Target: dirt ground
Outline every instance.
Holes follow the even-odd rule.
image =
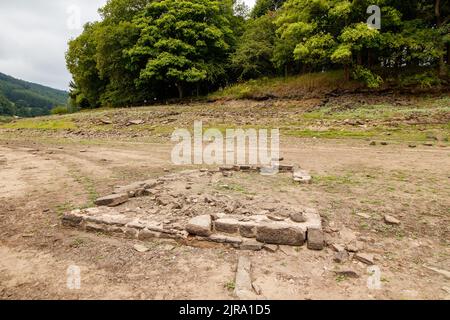
[[[291,137],[282,139],[282,155],[286,162],[301,166],[314,176],[312,185],[296,186],[282,183],[258,188],[276,188],[288,197],[290,188],[298,188],[302,202],[318,209],[326,225],[328,242],[335,238],[355,240],[364,246],[364,252],[373,253],[381,272],[381,289],[369,289],[367,285],[369,275],[366,265],[355,261],[339,264],[333,261],[334,253],[331,248],[314,252],[304,247],[299,249],[283,248],[274,253],[266,251],[246,252],[226,247],[187,247],[174,242],[160,240],[146,243],[150,250],[141,254],[132,247],[140,241],[122,239],[61,227],[61,215],[69,210],[90,205],[96,197],[109,193],[115,185],[156,177],[185,169],[170,165],[171,142],[151,143],[112,141],[87,145],[79,141],[9,139],[0,139],[0,299],[235,299],[233,292],[236,263],[239,255],[248,255],[253,263],[252,279],[261,289],[261,299],[450,299],[450,279],[443,273],[428,269],[450,270],[449,230],[450,220],[450,148],[437,146],[409,148],[403,144],[369,146],[366,140],[327,140]],[[67,286],[67,268],[72,265],[81,267],[81,289],[71,291]],[[358,273],[359,279],[337,275],[335,269],[350,269]],[[388,213],[401,221],[400,226],[389,226],[382,219]],[[242,178],[240,191],[254,192],[252,181]],[[276,203],[283,199],[278,198],[277,192],[272,200]]]

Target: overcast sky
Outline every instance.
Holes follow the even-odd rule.
[[[107,2],[104,0],[0,0],[0,72],[25,80],[49,86],[55,88],[67,90],[71,77],[66,68],[64,55],[67,49],[68,40],[75,37],[82,31],[78,23],[82,26],[86,22],[100,19],[96,10]],[[255,0],[244,0],[249,6],[253,6]]]

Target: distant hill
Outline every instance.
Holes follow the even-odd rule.
[[[60,105],[66,105],[68,98],[68,92],[51,88],[37,84],[13,78],[13,77],[0,73],[0,115],[9,116],[31,117],[50,114],[50,110],[54,107]]]

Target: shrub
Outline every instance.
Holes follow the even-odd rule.
[[[66,106],[56,106],[51,110],[51,114],[54,115],[61,115],[68,114],[69,112],[68,107]]]
[[[403,86],[419,86],[422,88],[432,88],[433,86],[437,86],[441,85],[441,81],[436,73],[431,71],[427,71],[429,72],[425,72],[407,76],[401,79],[400,84]]]
[[[353,77],[354,79],[362,82],[369,88],[377,88],[381,86],[383,82],[383,79],[378,75],[374,73],[368,69],[361,66],[357,66],[353,72]]]

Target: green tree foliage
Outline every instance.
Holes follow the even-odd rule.
[[[264,15],[260,17],[249,21],[248,22],[245,33],[241,37],[235,53],[233,54],[232,59],[233,66],[238,70],[238,75],[240,79],[245,79],[254,78],[262,76],[267,76],[273,74],[275,71],[271,60],[273,55],[275,36],[275,26],[273,23],[273,17],[269,15]]]
[[[284,74],[344,69],[346,76],[364,82],[370,87],[377,87],[391,79],[401,83],[419,83],[427,86],[447,82],[450,59],[450,0],[258,0],[250,15],[242,0],[110,0],[99,11],[103,20],[87,24],[80,36],[70,42],[67,54],[67,65],[73,76],[69,106],[72,110],[102,106],[127,106],[144,104],[156,100],[194,95],[207,92],[237,80]],[[366,23],[370,14],[366,11],[371,4],[381,7],[381,29],[373,29]],[[0,102],[5,110],[12,107]]]
[[[369,0],[287,0],[275,22],[277,26],[277,38],[274,59],[274,63],[279,66],[292,66],[296,62],[309,70],[322,70],[341,65],[347,70],[347,75],[350,75],[348,68],[353,67],[359,79],[367,79],[372,87],[381,83],[380,78],[373,72],[380,71],[389,74],[388,68],[396,68],[423,67],[437,65],[443,70],[448,34],[449,1],[438,0],[432,5],[429,1]],[[368,17],[367,8],[374,3],[381,8],[381,29],[377,30],[369,27],[366,22]]]
[[[285,1],[286,0],[257,0],[254,7],[251,12],[251,17],[254,18],[254,19],[265,15],[271,11],[275,11],[282,7],[282,6]]]
[[[164,0],[149,4],[145,9],[142,15],[135,19],[135,23],[140,31],[140,36],[138,42],[129,52],[132,61],[139,66],[139,74],[138,83],[151,85],[156,82],[163,83],[177,88],[181,99],[185,88],[204,83],[213,83],[225,75],[229,51],[233,42],[233,33],[229,20],[221,6],[219,1],[201,0],[180,1]]]

